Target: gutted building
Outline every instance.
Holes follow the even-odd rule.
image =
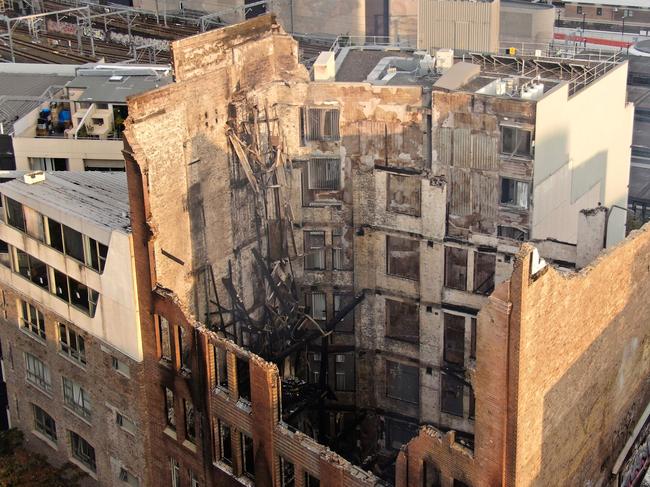
[[[442,485],[493,485],[491,476],[474,473],[481,450],[474,440],[481,401],[491,402],[478,388],[481,340],[477,315],[497,285],[510,277],[522,241],[533,240],[544,258],[565,269],[580,268],[625,235],[625,217],[611,209],[626,203],[633,107],[625,99],[626,62],[471,54],[456,60],[450,50],[433,57],[405,52],[344,49],[321,58],[313,78],[297,60],[297,45],[269,15],[248,22],[174,43],[175,83],[129,100],[126,153],[140,307],[143,312],[143,349],[153,357],[147,368],[152,439],[159,447],[152,451],[153,483],[258,483],[262,485],[375,485],[382,479],[404,485],[404,454],[398,451],[426,424],[431,437],[447,439],[441,450],[455,452]],[[435,469],[430,469],[430,485],[436,485]],[[501,402],[503,389],[490,390]]]

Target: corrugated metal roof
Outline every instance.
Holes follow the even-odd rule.
[[[48,207],[55,209],[57,213],[68,214],[109,230],[119,230],[126,233],[130,233],[130,223],[127,182],[125,173],[115,172],[108,173],[91,171],[85,172],[60,171],[46,173],[44,181],[33,184],[26,184],[22,178],[18,178],[0,185],[0,192],[10,197],[16,198],[28,205],[30,201]]]
[[[67,88],[79,88],[84,90],[78,100],[82,101],[112,103],[125,103],[127,97],[141,93],[163,86],[172,82],[171,76],[160,76],[152,70],[142,69],[126,71],[117,69],[113,71],[104,69],[100,70],[80,70],[79,75],[67,84]]]

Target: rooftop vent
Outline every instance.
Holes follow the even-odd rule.
[[[25,183],[28,184],[36,184],[45,181],[45,173],[42,171],[34,171],[32,172],[26,173],[23,177]]]

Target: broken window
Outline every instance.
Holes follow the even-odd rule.
[[[176,423],[174,401],[174,395],[173,391],[166,387],[164,387],[165,410],[166,424],[170,429],[175,430],[176,428]]]
[[[468,250],[456,247],[445,247],[445,287],[465,291],[467,288],[467,251]]]
[[[250,376],[249,368],[249,364],[247,360],[237,357],[237,378],[238,390],[239,398],[249,402],[251,401]]]
[[[442,487],[440,470],[432,463],[424,459],[423,468],[423,487]]]
[[[501,198],[500,200],[501,204],[523,209],[527,209],[529,204],[528,200],[529,196],[529,183],[507,178],[501,178]]]
[[[340,391],[355,391],[355,361],[354,352],[350,352],[348,353],[335,355],[335,390]]]
[[[342,294],[333,294],[333,310],[335,315],[354,300],[354,295],[350,293],[346,293]],[[354,331],[354,309],[347,313],[343,320],[336,324],[336,332],[345,332],[350,333]]]
[[[7,197],[6,200],[7,223],[11,226],[22,231],[25,231],[25,221],[22,204],[12,199]]]
[[[505,154],[525,157],[529,157],[531,154],[532,131],[517,127],[507,126],[501,126],[501,152]]]
[[[495,253],[475,252],[474,261],[474,292],[480,294],[488,295],[494,290],[496,257]]]
[[[184,412],[185,426],[185,439],[195,444],[196,438],[196,429],[193,403],[189,400],[183,399]]]
[[[319,157],[317,158],[311,158],[308,162],[308,178],[309,184],[308,189],[313,190],[324,190],[339,191],[341,182],[341,162],[339,158],[325,158]]]
[[[319,231],[305,231],[304,246],[304,266],[306,270],[325,270],[325,232]]]
[[[218,459],[227,464],[232,466],[233,459],[232,450],[231,429],[229,425],[220,420],[217,420],[217,431],[219,444]]]
[[[461,417],[463,416],[463,399],[464,383],[460,379],[453,375],[443,372],[441,375],[441,408],[442,412]]]
[[[214,385],[228,392],[228,372],[227,351],[214,345],[213,348],[214,372]]]
[[[309,309],[309,313],[312,318],[317,321],[325,321],[327,318],[326,293],[316,292],[312,293],[305,293],[306,305]]]
[[[23,276],[35,284],[49,291],[48,271],[45,263],[27,254],[19,249],[15,249],[16,251],[15,270]]]
[[[385,440],[386,448],[394,450],[398,450],[416,436],[418,431],[418,426],[415,424],[391,418],[386,418],[385,420],[386,442]]]
[[[419,404],[419,371],[418,367],[405,365],[406,364],[386,360],[386,395],[392,398],[401,400],[415,404]]]
[[[254,459],[253,444],[253,439],[245,433],[241,433],[242,464],[243,473],[247,476],[251,478],[255,477]]]
[[[408,176],[404,176],[393,174],[388,174],[387,183],[387,211],[415,216],[420,216],[420,197],[421,185],[419,177]]]
[[[294,464],[285,458],[280,455],[280,462],[281,484],[280,482],[281,487],[295,487],[295,469]]]
[[[332,141],[340,139],[339,128],[339,108],[310,108],[302,108],[302,119],[301,124],[303,141]]]
[[[417,342],[419,339],[419,313],[417,304],[389,299],[385,299],[386,317],[386,336],[396,339],[412,342]]]
[[[446,363],[456,365],[460,367],[464,367],[465,333],[465,317],[460,315],[444,313],[444,359]]]
[[[417,281],[419,280],[419,257],[419,241],[413,239],[391,236],[386,236],[387,274]]]
[[[70,292],[70,303],[74,306],[86,312],[90,317],[94,316],[99,296],[97,292],[69,277],[68,278],[68,285]]]
[[[350,235],[346,238],[344,238],[343,230],[334,230],[332,234],[332,268],[335,270],[353,270],[352,255],[352,236]]]
[[[499,225],[497,228],[497,235],[500,237],[507,238],[519,241],[524,241],[528,240],[528,232],[525,230],[510,226],[505,226]]]
[[[53,270],[55,286],[55,295],[64,300],[69,302],[69,292],[67,276],[64,274],[54,269]]]
[[[171,363],[172,359],[172,355],[170,333],[170,329],[168,320],[164,316],[157,315],[158,323],[158,330],[159,352],[161,360]]]

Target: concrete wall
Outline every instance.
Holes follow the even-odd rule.
[[[534,4],[524,4],[516,2],[502,1],[500,13],[500,42],[501,46],[515,45],[519,43],[535,44],[539,46],[529,46],[528,49],[541,48],[553,40],[554,23],[556,16],[556,9],[550,5],[544,3]]]
[[[531,237],[537,239],[553,238],[565,242],[576,243],[578,214],[582,209],[616,205],[626,207],[633,115],[633,105],[626,101],[627,62],[606,74],[573,96],[568,97],[568,85],[561,85],[552,90],[538,101],[535,129],[535,149],[533,203],[534,208]],[[623,210],[614,209],[609,220],[607,241],[610,246],[624,238],[626,214]],[[606,119],[608,124],[601,123]]]

